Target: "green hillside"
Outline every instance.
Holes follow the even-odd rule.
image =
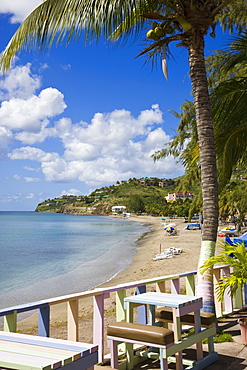
[[[92,214],[105,215],[112,214],[112,206],[126,206],[126,212],[145,213],[160,215],[167,214],[176,214],[186,216],[192,201],[190,198],[184,201],[180,199],[172,204],[168,204],[165,198],[169,193],[174,193],[178,187],[181,179],[170,179],[145,178],[141,179],[129,179],[128,181],[118,182],[114,185],[107,187],[103,187],[95,190],[88,196],[63,196],[59,198],[52,199],[48,199],[38,205],[35,212],[48,212],[82,214]],[[198,194],[199,188],[191,190],[194,194]]]

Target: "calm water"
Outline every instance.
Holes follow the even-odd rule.
[[[140,223],[132,222],[127,219],[122,219],[98,216],[81,216],[26,212],[0,212],[0,250],[1,254],[0,275],[0,309],[14,305],[86,290],[108,280],[129,265],[136,251],[136,241],[144,232],[148,231],[147,227]]]

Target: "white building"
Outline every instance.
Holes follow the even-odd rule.
[[[126,208],[125,206],[113,206],[112,209],[112,213],[121,212],[125,212]]]

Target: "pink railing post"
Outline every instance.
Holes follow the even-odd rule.
[[[171,293],[174,294],[179,294],[180,292],[180,279],[178,278],[174,279],[172,279],[171,282]]]
[[[99,362],[104,362],[104,299],[110,297],[110,293],[106,294],[102,293],[103,294],[95,295],[93,298],[94,305],[93,330],[93,343],[98,345],[99,351],[99,359],[98,357]]]

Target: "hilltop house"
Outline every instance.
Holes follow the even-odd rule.
[[[165,197],[168,203],[169,202],[173,202],[179,199],[185,200],[186,199],[191,199],[197,196],[197,195],[190,193],[192,192],[187,191],[186,193],[182,191],[180,191],[176,193],[167,193],[169,194]]]
[[[160,180],[156,178],[146,178],[148,177],[140,179],[140,183],[141,185],[150,186],[155,186],[162,187],[173,186],[175,182],[172,180],[162,179]]]

